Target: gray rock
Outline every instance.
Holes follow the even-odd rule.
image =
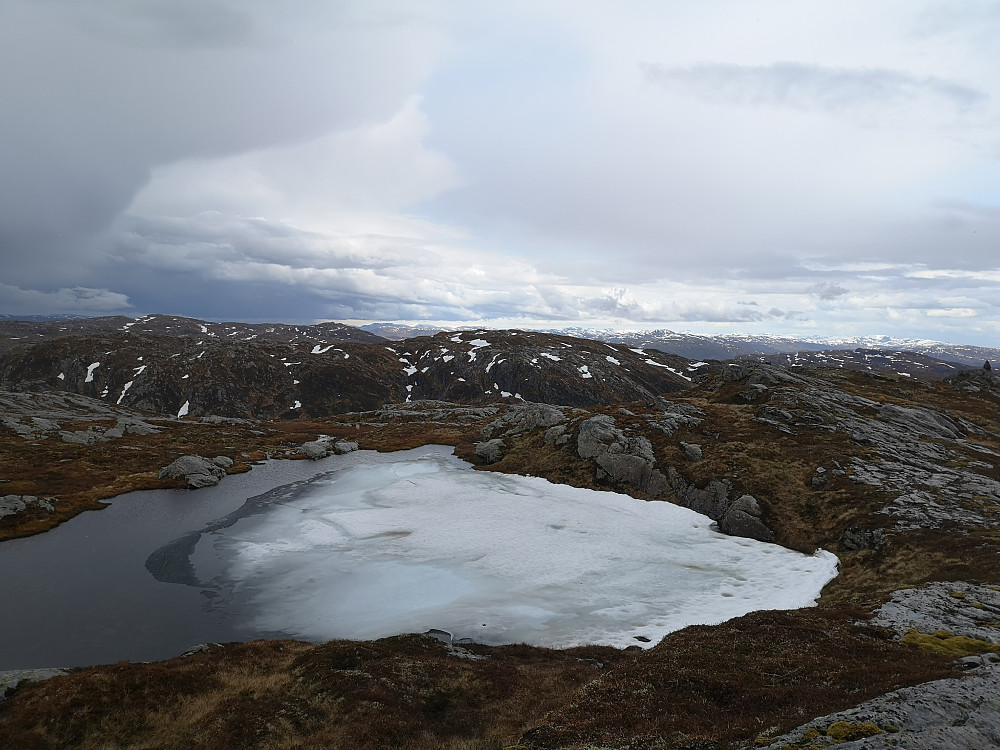
[[[578,431],[577,442],[578,455],[582,458],[591,458],[608,451],[610,446],[617,442],[623,435],[621,431],[617,429],[613,417],[601,414],[590,418],[581,423]]]
[[[476,455],[487,464],[491,464],[499,462],[503,457],[506,446],[501,439],[496,438],[477,444],[476,451]]]
[[[682,402],[669,401],[661,397],[648,404],[662,413],[655,417],[647,419],[647,425],[669,437],[678,429],[684,427],[693,427],[701,424],[705,415],[701,409]]]
[[[700,488],[690,483],[673,467],[667,467],[666,475],[670,488],[674,491],[679,505],[686,507],[707,516],[713,520],[718,521],[729,507],[728,495],[729,485],[727,481],[711,480],[704,488]]]
[[[884,529],[870,529],[848,528],[843,534],[841,540],[841,548],[848,550],[882,550],[888,543]]]
[[[226,474],[225,470],[210,459],[196,455],[184,455],[159,471],[159,479],[186,479],[190,488],[199,488],[217,485]]]
[[[703,453],[702,448],[699,444],[680,442],[681,449],[687,458],[691,461],[695,462],[703,460]]]
[[[105,431],[101,428],[97,428],[91,427],[86,430],[76,431],[60,431],[59,434],[62,441],[70,444],[91,445],[106,441]]]
[[[1000,643],[1000,630],[994,626],[1000,619],[1000,593],[990,588],[967,582],[934,582],[917,589],[900,590],[893,593],[890,600],[879,608],[871,623],[891,629],[901,638],[911,628],[923,633],[933,633],[939,630],[946,630],[952,634],[994,643]]]
[[[343,454],[359,450],[359,443],[351,441],[337,441],[333,446],[336,453]]]
[[[512,436],[526,433],[541,427],[549,428],[566,421],[566,415],[562,408],[544,403],[529,403],[510,405],[499,417],[484,428],[481,435],[485,438],[489,438],[497,432],[504,436]]]
[[[665,476],[659,470],[655,469],[646,461],[640,457],[621,453],[602,453],[594,458],[595,463],[604,471],[607,477],[617,482],[629,484],[642,490],[652,497],[658,497],[669,489],[669,484]]]
[[[756,498],[748,494],[744,494],[734,502],[722,515],[718,520],[719,530],[729,535],[750,538],[765,542],[773,542],[775,538],[774,534],[760,519],[762,511]]]
[[[227,470],[229,468],[234,464],[234,460],[226,456],[218,456],[211,460],[215,465]]]
[[[317,460],[325,457],[330,454],[330,446],[328,442],[320,440],[307,442],[302,444],[298,450],[311,460]]]
[[[0,496],[0,518],[15,515],[28,509],[33,506],[51,512],[55,510],[54,503],[57,502],[55,498],[40,498],[28,495],[12,495]]]
[[[968,674],[960,678],[944,679],[894,691],[848,710],[827,715],[809,722],[782,736],[773,738],[767,746],[773,748],[835,746],[839,750],[880,750],[884,748],[906,748],[910,750],[982,750],[1000,747],[1000,669],[994,665]],[[870,722],[880,729],[881,734],[839,743],[824,733],[833,724],[840,721],[856,724]],[[810,731],[810,740],[804,735]]]
[[[559,439],[565,435],[567,429],[565,425],[557,425],[549,428],[544,435],[544,443],[556,443]]]

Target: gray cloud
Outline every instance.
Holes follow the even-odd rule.
[[[0,4],[0,94],[5,110],[0,122],[0,160],[5,170],[0,185],[0,254],[7,281],[32,286],[85,280],[103,251],[100,235],[129,204],[157,166],[190,157],[216,157],[313,138],[391,115],[422,81],[437,54],[437,30],[428,24],[405,27],[354,22],[368,11],[364,3],[319,4],[298,0],[278,5],[262,0],[244,2],[152,0],[84,3],[60,1],[8,0]]]
[[[832,300],[845,295],[849,293],[847,289],[837,283],[823,282],[814,285],[808,289],[809,293],[815,295],[823,300]]]
[[[778,62],[767,66],[753,66],[722,63],[703,63],[687,66],[670,66],[659,64],[646,64],[642,66],[644,76],[649,82],[665,87],[679,89],[709,100],[755,106],[779,106],[840,112],[857,108],[891,107],[899,103],[928,97],[962,112],[983,103],[989,98],[986,93],[954,81],[933,77],[919,77],[903,71],[874,68],[851,69],[795,62]]]

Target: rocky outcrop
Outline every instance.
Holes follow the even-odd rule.
[[[210,459],[196,455],[184,455],[159,471],[159,479],[182,479],[187,481],[189,487],[197,489],[217,485],[226,474],[225,469],[233,463],[228,457],[221,456],[214,459]]]
[[[1000,484],[993,469],[1000,460],[1000,454],[979,443],[985,431],[967,419],[928,406],[877,401],[834,386],[829,377],[821,378],[805,371],[792,374],[770,365],[741,363],[726,365],[722,385],[742,387],[735,400],[758,405],[755,421],[794,436],[805,430],[822,430],[845,435],[860,449],[843,468],[838,465],[831,474],[846,470],[852,482],[876,488],[891,496],[878,511],[892,518],[892,528],[897,531],[1000,526]],[[810,478],[810,487],[821,490],[827,483],[823,470]],[[981,371],[968,377],[980,382],[993,376]]]
[[[599,414],[580,423],[577,434],[577,452],[580,457],[593,459],[598,468],[597,479],[607,479],[636,487],[655,499],[668,490],[667,478],[655,467],[656,462],[651,443],[647,437],[627,433],[616,426],[614,418],[609,415]]]
[[[512,405],[505,409],[498,419],[487,425],[482,432],[484,438],[489,438],[496,434],[507,436],[523,434],[538,428],[549,428],[561,424],[566,421],[567,417],[564,409],[544,403],[525,403]]]
[[[911,629],[923,633],[932,633],[943,630],[953,635],[991,643],[1000,644],[1000,590],[996,587],[987,587],[967,582],[958,581],[954,582],[932,582],[921,588],[900,590],[893,593],[890,600],[878,609],[872,623],[893,630],[900,639]]]
[[[775,542],[775,535],[762,519],[763,511],[757,499],[750,494],[743,494],[733,502],[729,498],[730,485],[728,481],[711,480],[702,489],[690,483],[674,467],[669,467],[666,474],[669,487],[675,492],[678,504],[707,516],[717,522],[720,531],[729,535],[750,538],[766,542]]]
[[[908,748],[912,750],[938,750],[942,748],[972,750],[1000,746],[1000,657],[988,651],[981,655],[971,655],[961,659],[968,672],[962,678],[939,680],[895,691],[850,709],[817,718],[782,736],[760,741],[753,747],[797,747],[877,750],[883,748]],[[968,582],[937,582],[920,588],[895,591],[890,601],[880,607],[871,623],[894,631],[898,638],[920,645],[921,640],[940,641],[941,653],[953,648],[956,657],[965,651],[976,652],[995,643],[1000,650],[1000,591]]]
[[[150,423],[137,413],[97,399],[77,394],[59,393],[17,393],[0,391],[0,426],[10,429],[27,440],[41,440],[57,434],[63,442],[89,445],[123,437],[127,434],[138,435],[156,434],[165,428]],[[115,420],[114,426],[93,425],[84,430],[63,430],[62,425],[66,423],[93,422],[109,422]]]
[[[54,504],[58,501],[54,498],[41,498],[29,495],[11,495],[0,496],[0,519],[18,514],[30,509],[40,509],[52,513],[55,509]]]
[[[980,674],[931,682],[895,691],[848,710],[827,715],[809,722],[786,734],[745,746],[779,748],[796,747],[823,748],[835,745],[838,750],[880,750],[884,748],[906,748],[910,750],[978,750],[1000,747],[1000,668],[992,667]]]

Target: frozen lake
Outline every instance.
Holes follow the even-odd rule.
[[[836,572],[836,557],[824,552],[811,556],[711,531],[709,518],[666,503],[645,503],[622,495],[563,487],[540,479],[474,471],[445,447],[429,446],[395,454],[360,452],[314,462],[271,462],[207,490],[130,493],[100,512],[84,514],[46,534],[0,544],[0,669],[75,665],[171,657],[198,643],[284,635],[306,639],[367,638],[439,628],[486,643],[519,642],[553,646],[593,643],[635,645],[689,624],[718,622],[753,610],[809,606]]]
[[[712,531],[709,518],[667,503],[639,501],[624,495],[555,485],[542,479],[474,471],[447,448],[430,446],[394,455],[394,462],[360,465],[320,477],[291,490],[283,488],[258,498],[203,533],[188,536],[156,552],[149,566],[160,579],[190,584],[209,592],[213,607],[255,631],[281,633],[304,639],[371,638],[437,628],[490,644],[520,642],[556,647],[596,643],[627,647],[695,623],[714,623],[758,609],[796,608],[813,604],[823,585],[836,574],[836,557],[825,552],[812,556]]]

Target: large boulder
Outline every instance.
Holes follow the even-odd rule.
[[[775,538],[774,534],[761,520],[761,509],[759,503],[752,495],[745,494],[740,497],[726,510],[718,521],[719,530],[728,535],[744,537],[766,542],[773,542]]]
[[[499,439],[492,439],[487,441],[479,443],[476,448],[476,456],[488,464],[492,464],[502,460],[504,453],[505,445],[503,441]]]
[[[300,447],[299,451],[311,460],[317,460],[325,457],[330,454],[330,442],[322,440],[304,442]]]
[[[217,485],[226,474],[225,469],[212,460],[198,455],[184,455],[160,470],[159,479],[185,479],[191,488],[199,488]]]

